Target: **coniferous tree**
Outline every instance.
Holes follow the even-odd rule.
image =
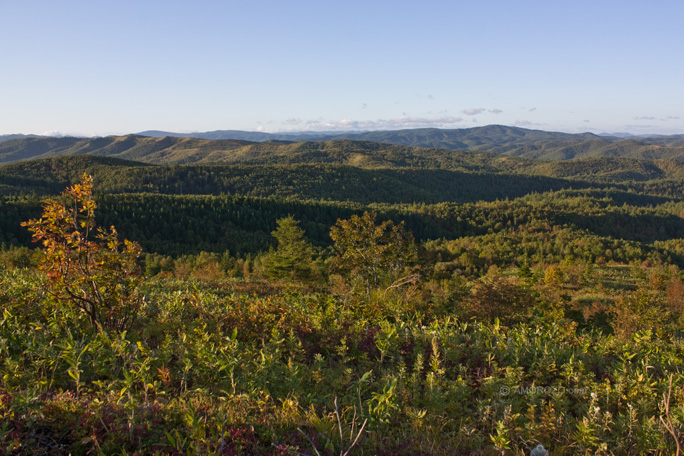
[[[304,237],[305,232],[299,226],[299,222],[290,216],[277,220],[278,228],[271,233],[278,240],[278,245],[277,249],[271,249],[268,255],[266,268],[269,276],[279,278],[288,279],[293,282],[311,277],[312,265],[313,249],[311,245]]]

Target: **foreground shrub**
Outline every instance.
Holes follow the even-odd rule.
[[[34,241],[41,242],[43,247],[40,268],[46,272],[49,280],[49,291],[60,304],[77,308],[85,314],[94,328],[99,331],[103,329],[124,330],[129,327],[140,305],[140,297],[137,291],[141,276],[136,260],[142,251],[138,245],[127,240],[120,242],[114,226],[108,231],[96,228],[94,213],[96,206],[92,193],[92,178],[84,175],[81,182],[65,190],[61,199],[48,200],[41,218],[22,223],[33,233]]]

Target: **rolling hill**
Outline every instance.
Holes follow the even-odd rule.
[[[482,127],[458,129],[443,129],[431,128],[388,131],[321,133],[306,132],[292,133],[269,133],[228,130],[185,134],[155,131],[143,132],[139,135],[157,137],[167,136],[182,137],[194,137],[204,139],[237,139],[253,141],[281,140],[298,142],[343,140],[366,141],[426,148],[436,148],[454,150],[487,151],[492,153],[550,160],[563,160],[592,157],[667,158],[681,158],[684,145],[684,135],[626,136],[612,136],[589,133],[574,134],[527,129],[500,125],[490,125]]]
[[[442,167],[449,154],[445,152],[424,152],[419,155],[407,147],[447,151],[486,152],[499,155],[557,161],[577,159],[609,157],[644,159],[667,159],[684,161],[684,135],[622,138],[595,135],[591,133],[573,134],[492,125],[467,129],[418,129],[391,131],[351,132],[336,134],[291,133],[275,134],[229,130],[192,134],[152,131],[143,134],[97,138],[18,137],[0,142],[0,163],[8,163],[28,159],[67,155],[91,154],[135,160],[150,163],[284,163],[307,162],[316,157],[336,163],[388,166],[388,156],[397,158],[408,153],[414,157],[421,155],[426,158],[413,163],[414,166],[436,166],[434,160],[437,155]],[[371,149],[375,151],[372,158],[365,151]],[[331,153],[333,149],[339,149],[339,153]],[[383,146],[370,146],[371,142]]]
[[[674,162],[607,158],[565,162],[546,162],[488,155],[464,153],[460,160],[454,159],[449,167],[423,167],[402,165],[401,160],[395,160],[396,166],[357,166],[344,162],[316,160],[261,164],[232,163],[228,164],[156,165],[110,157],[86,155],[66,156],[24,161],[0,166],[0,195],[55,195],[85,173],[94,176],[97,193],[155,193],[181,195],[188,194],[219,195],[223,194],[351,202],[369,204],[374,202],[387,204],[492,201],[498,199],[515,198],[530,194],[567,189],[594,189],[600,191],[627,191],[661,197],[653,205],[682,195],[684,166]]]

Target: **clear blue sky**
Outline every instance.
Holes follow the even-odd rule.
[[[579,132],[684,133],[684,1],[575,0],[561,1],[385,1],[363,0],[270,1],[250,0],[228,1],[69,1],[0,0],[0,134],[60,132],[67,134],[101,135],[130,133],[150,129],[190,132],[229,129],[274,131],[295,130],[363,130],[423,127],[462,128],[498,123],[548,130]]]

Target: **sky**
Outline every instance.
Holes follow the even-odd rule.
[[[684,134],[684,0],[469,1],[299,0],[156,1],[0,0],[0,134],[41,134],[104,135],[133,133],[151,129],[180,132],[239,130],[274,132],[299,131],[381,130],[430,127],[463,128],[499,124],[551,131],[648,134]]]

